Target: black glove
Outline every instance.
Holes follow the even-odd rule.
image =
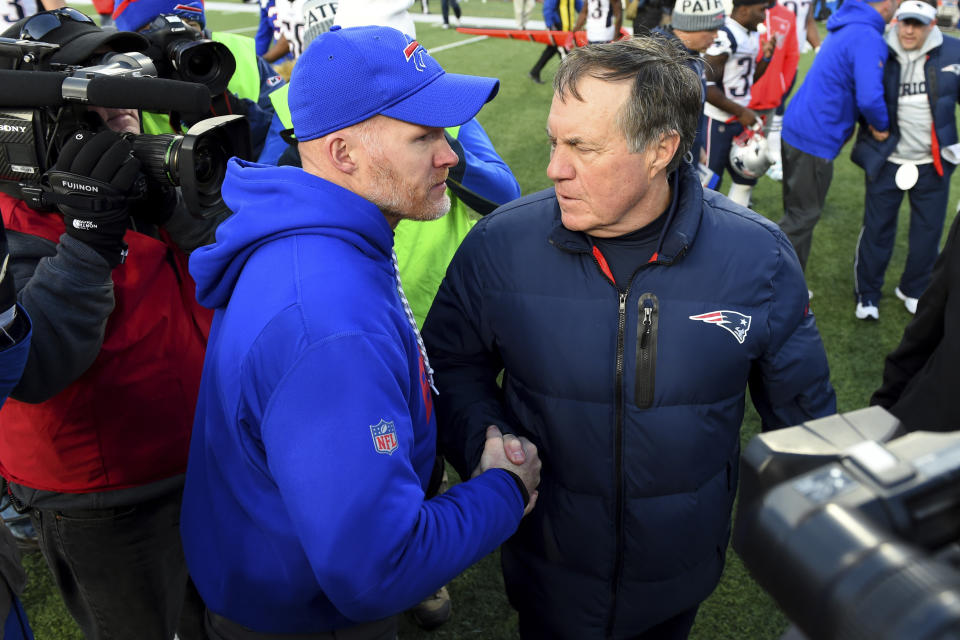
[[[14,283],[14,279],[10,263],[9,250],[2,218],[0,218],[0,315],[16,305],[17,295]]]
[[[54,200],[64,216],[67,234],[87,244],[105,258],[112,268],[123,262],[128,247],[123,239],[127,229],[129,216],[128,199],[142,197],[145,190],[145,179],[140,171],[140,163],[133,154],[133,146],[114,131],[105,130],[95,133],[78,129],[64,146],[54,167],[44,175],[54,194]]]
[[[129,206],[132,216],[136,221],[148,223],[159,227],[166,223],[174,213],[177,203],[177,195],[176,188],[168,184],[162,184],[153,179],[148,178],[146,184],[146,190],[143,197],[129,202]]]

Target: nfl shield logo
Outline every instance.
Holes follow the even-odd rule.
[[[370,431],[377,453],[391,455],[397,449],[398,445],[397,437],[395,427],[393,422],[389,422],[382,420],[377,425],[370,425]]]

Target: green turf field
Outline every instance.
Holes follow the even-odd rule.
[[[834,178],[809,264],[808,282],[815,295],[812,303],[827,351],[841,412],[864,407],[880,382],[883,358],[898,342],[909,315],[892,293],[906,256],[906,204],[903,208],[897,247],[890,265],[878,322],[868,324],[853,318],[853,255],[863,209],[863,174],[849,160],[847,149],[836,160]],[[549,149],[544,130],[552,93],[549,85],[534,85],[525,75],[541,52],[539,45],[488,38],[435,52],[436,59],[449,71],[499,77],[501,84],[499,96],[478,115],[500,154],[513,169],[525,194],[551,186],[545,175]],[[423,632],[405,621],[400,633],[402,639],[516,638],[516,616],[506,603],[496,553],[484,559],[455,580],[450,587],[454,613],[451,621],[434,632]],[[691,637],[701,640],[778,638],[788,623],[767,596],[750,580],[738,558],[729,551],[727,567],[717,592],[702,606]],[[23,558],[31,579],[24,599],[38,640],[61,640],[82,638],[63,608],[41,557],[36,554]],[[237,1],[238,12],[207,11],[212,29],[254,33],[258,16]],[[776,222],[781,216],[780,184],[764,178],[754,191],[754,209]],[[417,38],[428,50],[473,38],[418,21]],[[496,17],[512,18],[512,3],[501,0],[460,2],[466,18]],[[750,407],[743,428],[744,443],[756,432],[760,421]],[[955,186],[948,212],[948,226],[954,217],[958,194]],[[801,56],[801,74],[809,67],[814,54]],[[549,81],[557,64],[556,58],[547,66],[543,77]],[[439,0],[431,1],[431,11],[439,13]],[[89,5],[70,3],[89,12]]]

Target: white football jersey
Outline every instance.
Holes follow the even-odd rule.
[[[807,18],[812,6],[812,0],[777,0],[777,3],[791,11],[796,17],[797,42],[802,51],[807,40],[806,27]]]
[[[330,20],[324,30],[328,30],[336,13],[338,2],[334,0],[327,2],[309,2],[309,0],[276,0],[277,22],[277,27],[281,35],[285,37],[289,44],[291,53],[295,59],[301,55],[303,50],[305,30],[321,20]],[[305,15],[305,8],[307,4],[311,5],[309,15]],[[313,38],[306,38],[308,43]],[[311,24],[307,24],[308,20]]]
[[[588,41],[592,43],[597,42],[609,42],[615,38],[614,28],[615,28],[611,5],[611,0],[586,0],[587,6],[587,16],[585,30]]]
[[[14,23],[25,17],[35,14],[42,9],[39,0],[0,0],[0,20],[6,23]]]
[[[727,58],[723,72],[723,89],[726,97],[740,105],[745,106],[749,104],[756,65],[756,59],[760,48],[758,32],[751,32],[728,16],[725,20],[724,25],[717,33],[717,38],[704,54],[708,56],[718,56],[726,54]],[[730,115],[707,102],[705,106],[705,114],[714,119],[729,119]]]

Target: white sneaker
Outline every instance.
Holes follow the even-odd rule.
[[[460,27],[461,25],[461,18],[459,17],[455,17],[455,23],[456,27]]]
[[[897,287],[895,291],[896,296],[903,302],[905,307],[910,314],[915,314],[917,309],[918,303],[918,298],[910,297],[905,294]]]
[[[855,312],[856,318],[862,320],[872,319],[877,321],[879,318],[879,313],[878,309],[874,304],[869,302],[865,303],[858,302]]]
[[[766,173],[766,175],[774,181],[781,182],[783,178],[783,167],[781,162],[777,162],[769,167]]]

